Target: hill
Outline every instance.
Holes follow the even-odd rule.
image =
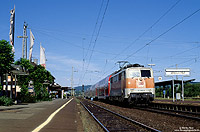
[[[74,87],[76,92],[81,92],[82,90],[82,86],[76,86],[78,87]],[[88,90],[87,89],[91,87],[91,85],[85,85],[84,87],[84,91]]]

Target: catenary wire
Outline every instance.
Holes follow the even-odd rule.
[[[151,43],[155,41],[159,38],[166,34],[173,29],[184,22],[185,21],[200,11],[200,9],[198,9],[192,13],[177,23],[171,27],[161,34],[159,35],[155,38],[140,48],[131,54],[127,56],[124,60],[126,60],[137,53],[143,49],[147,46],[151,44]],[[112,67],[112,68],[105,72],[104,73],[103,75],[116,67],[116,65]]]
[[[157,24],[172,10],[181,0],[177,0],[179,1],[175,1],[177,2],[174,4],[161,16],[148,28],[141,34],[130,44],[126,47],[119,53],[114,57],[110,60],[112,60],[116,59],[116,58],[128,49],[132,46],[143,36],[148,32]],[[103,75],[101,76],[104,76],[106,72],[103,71]],[[111,69],[112,70],[115,66]],[[107,63],[106,64],[107,66]]]
[[[155,38],[146,44],[142,47],[137,50],[133,53],[128,56],[128,57],[123,60],[125,60],[129,58],[143,49],[147,46],[151,44],[151,43],[155,41],[159,38],[166,34],[173,29],[184,22],[185,21],[200,11],[200,9],[197,10],[186,17],[179,22],[174,25],[167,30],[161,34],[159,35]]]
[[[109,0],[107,0],[106,6],[104,11],[102,19],[98,30],[97,33],[94,43],[93,47],[92,48],[92,52],[89,58],[88,64],[86,68],[86,70],[83,75],[82,80],[82,82],[80,83],[82,83],[86,74],[87,69],[88,70],[90,63],[93,53],[93,51],[95,47],[100,33],[103,23],[107,9],[108,8]]]
[[[98,15],[95,25],[92,35],[90,41],[88,48],[86,52],[85,59],[87,56],[89,51],[92,44],[93,38],[95,34],[97,27],[100,16],[102,11],[104,0],[102,0],[102,1]]]
[[[157,24],[172,10],[181,0],[179,0],[174,4],[160,17],[148,28],[140,35],[130,44],[126,47],[118,54],[112,59],[114,59],[118,57],[120,55],[125,51],[135,44],[138,40],[148,32]]]

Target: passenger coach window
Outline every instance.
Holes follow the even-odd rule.
[[[150,70],[141,70],[141,77],[151,77],[151,74]]]

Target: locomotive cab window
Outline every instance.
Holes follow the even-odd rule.
[[[129,72],[129,77],[131,78],[140,77],[140,71],[138,70],[132,70],[130,71]]]
[[[120,73],[118,77],[119,82],[122,78],[122,73]]]
[[[141,70],[141,77],[149,77],[147,78],[151,77],[151,71],[149,70]]]

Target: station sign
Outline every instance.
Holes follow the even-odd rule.
[[[168,68],[166,69],[165,70],[166,76],[170,76],[179,75],[186,76],[190,76],[190,69],[188,68]]]

